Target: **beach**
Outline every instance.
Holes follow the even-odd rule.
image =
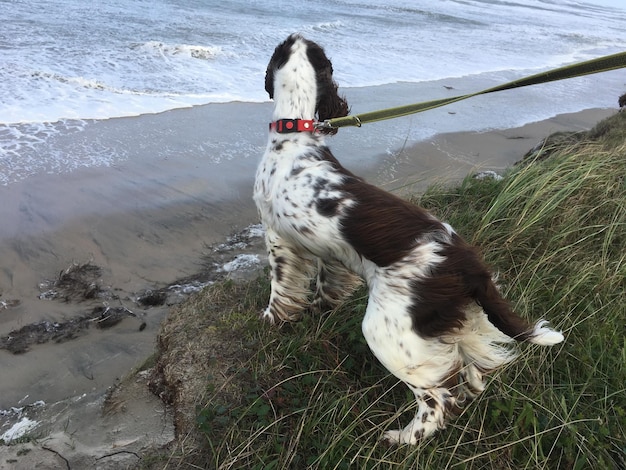
[[[79,135],[79,139],[92,140],[104,135],[154,134],[152,145],[177,149],[175,158],[149,158],[150,150],[125,148],[130,155],[140,155],[107,166],[85,168],[62,174],[38,174],[0,188],[0,260],[0,301],[7,303],[0,311],[0,337],[5,337],[25,326],[45,321],[62,323],[99,305],[123,307],[134,313],[108,329],[91,326],[77,333],[76,338],[31,345],[19,355],[0,349],[0,367],[4,374],[0,386],[0,410],[22,409],[22,413],[0,415],[0,435],[26,416],[38,423],[31,432],[37,435],[63,435],[64,426],[82,430],[84,445],[75,452],[84,454],[105,453],[126,440],[134,453],[147,446],[146,440],[161,445],[171,437],[171,427],[159,426],[158,438],[145,432],[145,427],[128,427],[126,437],[107,435],[100,413],[107,394],[154,352],[156,336],[169,305],[145,306],[136,301],[144,292],[169,286],[207,269],[202,259],[227,238],[258,221],[251,197],[254,172],[265,144],[266,130],[257,124],[269,114],[270,104],[233,103],[190,108],[152,115],[103,121]],[[450,183],[478,170],[505,171],[545,137],[554,132],[587,130],[617,109],[590,109],[558,116],[514,128],[437,134],[419,142],[404,138],[401,132],[385,141],[366,128],[343,129],[327,142],[348,169],[387,189],[401,194],[423,190],[432,182]],[[46,286],[73,263],[88,263],[100,268],[97,283],[109,296],[87,300],[41,298]],[[163,406],[140,385],[135,404],[116,414],[115,427],[127,420],[151,419],[163,424]],[[244,151],[233,144],[231,154],[213,155],[209,143],[230,140],[236,143],[241,133],[247,133]],[[67,148],[82,145],[68,136]],[[63,423],[59,418],[59,403],[63,403]],[[208,120],[213,126],[193,125]],[[257,157],[238,158],[238,151],[244,154]],[[202,144],[197,144],[198,132],[202,132]],[[180,301],[170,296],[168,303]]]

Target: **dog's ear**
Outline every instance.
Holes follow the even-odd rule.
[[[274,69],[268,66],[265,77],[265,89],[268,94],[270,99],[273,99],[274,95]]]
[[[345,98],[338,94],[338,86],[333,79],[333,69],[331,61],[329,60],[321,47],[314,42],[308,41],[307,55],[311,64],[315,70],[318,88],[317,93],[317,116],[319,121],[322,122],[328,119],[347,116],[351,110]],[[338,129],[324,129],[320,132],[327,134],[336,134]]]
[[[326,83],[327,91],[320,95],[318,101],[317,113],[319,122],[323,122],[328,119],[347,116],[350,112],[349,106],[345,98],[337,93],[337,84],[332,80]],[[336,134],[339,129],[322,129],[321,132],[327,134]]]

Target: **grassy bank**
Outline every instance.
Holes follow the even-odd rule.
[[[499,180],[466,178],[458,187],[433,187],[414,201],[425,206],[482,249],[488,262],[499,271],[499,284],[521,315],[532,319],[545,318],[565,333],[566,342],[553,348],[521,346],[521,359],[493,376],[485,392],[443,431],[417,446],[390,447],[379,441],[384,429],[403,427],[413,414],[412,394],[379,364],[369,350],[359,329],[367,298],[363,289],[339,310],[278,328],[261,323],[257,316],[268,300],[269,287],[266,275],[248,284],[225,283],[207,289],[172,312],[160,335],[160,393],[174,404],[179,441],[165,455],[155,457],[154,468],[217,468],[232,469],[335,468],[400,469],[407,468],[522,469],[626,468],[626,113],[618,113],[589,132],[547,143]]]

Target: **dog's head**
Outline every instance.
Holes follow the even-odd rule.
[[[265,88],[269,95],[270,99],[274,99],[274,76],[277,70],[281,69],[289,60],[294,45],[299,42],[305,45],[309,62],[315,71],[317,84],[316,110],[317,118],[320,122],[329,119],[347,116],[350,110],[346,99],[338,94],[338,86],[332,77],[333,71],[332,63],[327,57],[322,47],[312,41],[308,40],[297,34],[292,34],[283,42],[277,46],[271,58],[266,71]],[[338,129],[323,129],[322,133],[335,134]]]

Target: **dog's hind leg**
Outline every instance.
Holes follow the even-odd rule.
[[[271,322],[278,320],[285,321],[296,321],[308,304],[311,280],[314,272],[314,258],[307,252],[291,244],[269,228],[266,233],[266,240],[271,271],[271,291],[269,305],[262,314],[262,318]]]
[[[351,295],[354,291],[361,283],[361,279],[355,274],[338,261],[325,261],[319,258],[318,265],[318,271],[315,296],[312,305],[313,312],[322,312],[330,310],[336,307],[344,300]]]
[[[385,368],[408,386],[414,394],[417,402],[417,409],[414,417],[408,425],[402,429],[385,432],[383,439],[393,444],[415,444],[420,440],[428,437],[445,426],[446,419],[458,414],[465,398],[457,396],[459,392],[459,372],[463,364],[457,341],[444,341],[441,337],[424,338],[412,329],[412,319],[409,309],[412,305],[412,298],[401,289],[401,284],[392,284],[397,281],[394,277],[390,282],[379,278],[371,284],[370,296],[362,326],[365,338],[371,350]]]
[[[470,400],[481,394],[485,387],[485,379],[488,374],[504,366],[514,360],[517,356],[517,350],[512,344],[514,340],[497,329],[488,319],[486,315],[478,305],[472,304],[466,310],[467,319],[463,328],[458,337],[459,352],[464,366],[460,372],[462,385]]]

